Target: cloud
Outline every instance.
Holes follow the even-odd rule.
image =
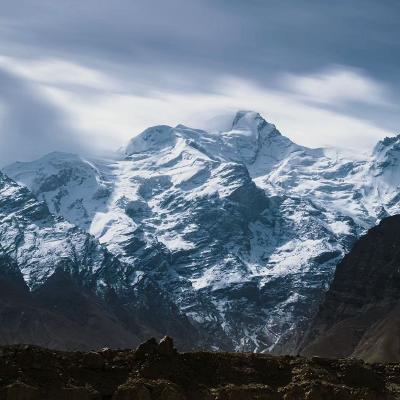
[[[116,93],[96,96],[86,96],[56,88],[49,88],[45,90],[49,99],[68,114],[78,130],[93,138],[102,137],[97,142],[104,150],[123,145],[131,138],[149,126],[159,124],[176,125],[180,123],[199,128],[217,128],[220,123],[226,125],[227,115],[232,116],[237,109],[253,109],[260,112],[271,122],[275,123],[282,132],[299,143],[314,147],[327,145],[366,150],[374,145],[376,141],[391,133],[367,119],[361,119],[333,110],[322,108],[314,104],[305,102],[297,96],[284,91],[261,87],[255,83],[234,77],[225,77],[214,81],[212,90],[207,93],[202,92],[158,91],[150,90],[145,94],[120,94]]]
[[[37,82],[45,84],[63,86],[73,85],[102,90],[121,90],[117,81],[101,72],[66,60],[54,58],[48,58],[37,60],[26,60],[8,56],[0,55],[0,68],[12,74],[33,82]]]
[[[100,70],[59,58],[24,59],[20,57],[0,56],[0,82],[2,86],[0,109],[1,164],[18,159],[30,159],[54,150],[78,152],[86,154],[109,154],[149,126],[159,124],[176,125],[180,123],[199,128],[216,129],[227,123],[237,109],[252,109],[260,112],[271,122],[276,124],[283,133],[299,143],[313,147],[328,146],[348,147],[360,150],[372,147],[377,140],[392,133],[371,119],[353,114],[350,107],[337,108],[337,104],[348,104],[354,102],[372,103],[377,110],[387,108],[389,91],[384,84],[367,77],[362,71],[337,66],[312,74],[301,75],[285,74],[272,86],[261,85],[257,82],[235,76],[223,75],[208,80],[207,87],[199,89],[190,85],[190,77],[164,72],[160,75],[153,71],[152,79],[144,79],[145,74],[138,72],[142,78],[138,83],[135,74],[128,78],[106,70]],[[158,84],[163,78],[165,84]]]
[[[147,126],[162,123],[218,128],[238,108],[256,109],[280,128],[283,133],[300,143],[312,146],[329,145],[349,146],[355,148],[372,146],[376,140],[396,130],[399,112],[399,82],[400,26],[398,22],[400,3],[393,1],[356,0],[334,3],[314,2],[311,7],[308,0],[269,1],[211,0],[114,0],[71,0],[62,2],[26,0],[3,0],[0,18],[0,89],[0,157],[27,159],[55,149],[88,153],[102,153],[123,144]]]
[[[349,68],[337,66],[315,74],[302,76],[290,75],[284,76],[284,84],[287,89],[310,101],[320,103],[331,104],[335,105],[344,102],[353,102],[383,105],[388,105],[388,92],[383,84],[379,83],[367,76],[363,71]]]
[[[399,82],[398,75],[400,25],[398,19],[400,3],[395,1],[379,2],[372,0],[348,0],[344,6],[341,2],[314,2],[311,6],[307,0],[268,1],[210,0],[199,1],[191,0],[114,0],[72,0],[61,2],[46,0],[3,0],[0,18],[0,52],[10,55],[14,54],[48,57],[61,57],[79,63],[102,63],[111,68],[117,66],[129,74],[132,67],[141,66],[154,71],[173,70],[194,76],[194,81],[198,80],[197,72],[207,73],[208,77],[223,74],[228,74],[269,84],[280,74],[285,72],[303,75],[330,65],[346,65],[367,69],[370,75],[376,78]],[[204,79],[198,85],[203,86]]]
[[[84,137],[79,135],[76,129],[70,129],[70,125],[62,110],[43,96],[37,86],[21,79],[1,69],[0,71],[0,165],[4,165],[13,161],[32,159],[54,150],[75,151],[80,148],[84,147]]]

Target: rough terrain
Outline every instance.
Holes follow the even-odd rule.
[[[108,321],[111,316],[130,337],[124,346],[129,347],[151,336],[171,335],[188,350],[199,349],[271,352],[278,354],[294,354],[331,281],[336,266],[358,237],[383,218],[400,212],[400,136],[381,140],[371,154],[356,154],[327,148],[311,149],[293,142],[255,112],[240,111],[229,126],[218,132],[190,128],[182,125],[150,127],[134,137],[121,152],[107,159],[96,159],[56,152],[31,162],[17,162],[5,168],[0,176],[0,241],[4,254],[14,262],[34,296],[58,268],[70,274],[84,297],[88,290],[99,305],[98,312]],[[91,334],[82,334],[79,340],[82,350],[93,344]],[[103,345],[117,345],[104,329]],[[86,325],[86,319],[77,314],[71,316],[82,326]],[[48,303],[42,304],[59,318],[63,316]],[[33,341],[48,348],[54,344]],[[72,348],[58,335],[65,348]]]
[[[177,353],[170,338],[164,338],[159,344],[153,339],[142,344],[135,350],[118,350],[104,349],[94,352],[63,352],[25,345],[6,346],[0,348],[0,400],[13,400],[111,399],[118,400],[192,400],[201,399],[214,400],[280,399],[293,400],[346,399],[380,400],[400,398],[400,364],[369,364],[356,360],[332,360],[320,358],[282,357],[249,353],[215,353],[209,352]]]
[[[399,340],[400,320],[400,215],[385,218],[378,226],[371,229],[356,243],[351,251],[337,267],[334,279],[323,303],[304,341],[303,350],[304,355],[317,355],[329,357],[355,357],[370,361],[383,361],[392,362],[400,360],[400,344]]]

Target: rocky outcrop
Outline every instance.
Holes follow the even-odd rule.
[[[325,399],[392,400],[400,398],[400,370],[397,364],[381,364],[371,365],[355,360],[332,360],[320,358],[278,357],[256,354],[194,352],[190,353],[165,352],[166,343],[173,348],[172,339],[166,339],[159,344],[153,339],[139,346],[136,351],[104,349],[87,353],[53,351],[31,346],[14,346],[0,347],[0,399],[15,400],[93,399],[134,400],[254,400],[269,399],[274,400]]]
[[[373,228],[355,244],[351,251],[337,267],[334,279],[323,303],[304,341],[302,353],[306,355],[318,355],[332,357],[353,357],[362,358],[369,361],[400,361],[400,345],[398,333],[400,329],[400,214],[385,219],[377,226]]]

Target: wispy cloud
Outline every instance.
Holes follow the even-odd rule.
[[[55,2],[51,0],[3,0],[0,18],[0,156],[3,160],[32,158],[54,149],[98,153],[121,145],[147,126],[160,123],[212,126],[219,125],[209,121],[215,114],[225,116],[240,108],[256,109],[280,128],[282,132],[300,143],[313,146],[332,145],[357,148],[372,146],[376,140],[397,130],[399,123],[399,104],[400,26],[398,22],[400,3],[395,1],[351,0],[345,2],[314,2],[311,7],[308,0],[269,1],[207,0],[151,0],[95,0]]]
[[[186,92],[169,90],[155,90],[150,88],[146,94],[134,94],[104,93],[97,96],[88,96],[78,93],[57,88],[49,87],[44,89],[48,99],[69,115],[78,130],[92,137],[101,137],[97,144],[107,150],[112,146],[121,145],[150,125],[163,124],[175,125],[179,123],[202,128],[209,128],[211,118],[220,115],[231,115],[238,109],[253,109],[262,113],[269,121],[274,123],[288,136],[299,143],[315,147],[322,146],[337,146],[361,149],[367,149],[373,146],[375,142],[390,132],[368,119],[355,117],[337,110],[319,106],[312,102],[306,102],[296,93],[289,93],[288,91],[262,87],[254,82],[235,77],[223,77],[214,81],[209,92],[199,91]],[[218,128],[214,121],[212,128]]]
[[[111,91],[116,90],[121,90],[119,83],[114,79],[97,70],[71,62],[66,60],[54,58],[47,58],[36,60],[19,58],[2,55],[0,55],[0,68],[29,81],[50,85],[66,86],[70,85],[79,86],[101,90]]]
[[[58,105],[46,98],[41,92],[39,86],[0,69],[0,158],[0,166],[16,160],[25,160],[40,156],[47,152],[55,150],[73,151],[84,147],[85,136],[79,134],[78,129],[71,124],[66,114]]]
[[[289,90],[309,101],[335,105],[341,102],[353,102],[384,105],[389,105],[388,99],[389,95],[387,88],[384,85],[369,77],[365,73],[359,69],[350,68],[343,66],[335,66],[318,73],[301,76],[289,74],[283,77],[285,87]]]

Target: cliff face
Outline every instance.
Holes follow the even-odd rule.
[[[337,267],[333,281],[331,285],[303,344],[302,353],[306,355],[317,355],[333,357],[347,357],[351,356],[371,361],[400,361],[400,341],[399,337],[400,325],[400,214],[385,219],[377,226],[369,230],[367,234],[358,241],[350,252]]]

